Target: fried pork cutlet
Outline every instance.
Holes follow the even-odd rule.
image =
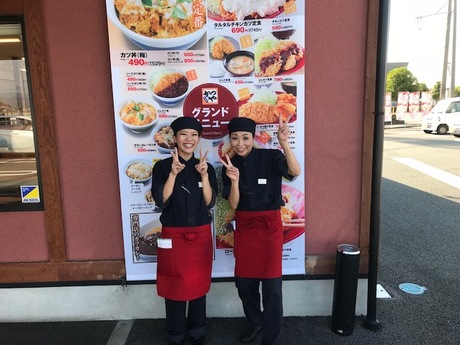
[[[281,69],[284,70],[289,70],[295,67],[298,61],[300,61],[303,57],[303,52],[295,42],[291,41],[281,41],[277,46],[283,65]]]
[[[249,102],[239,107],[239,117],[247,117],[253,119],[257,123],[261,124],[274,123],[278,121],[278,117],[274,111],[274,106],[266,103],[260,102]]]
[[[276,104],[274,107],[274,113],[281,118],[284,123],[288,118],[290,115],[294,115],[296,112],[296,106],[291,104],[285,103],[279,103],[281,104]]]
[[[224,58],[231,53],[235,52],[237,50],[234,46],[231,41],[225,38],[221,38],[217,39],[211,43],[211,55],[214,59],[218,59],[220,60]]]
[[[291,41],[280,41],[274,48],[265,51],[260,55],[259,66],[261,72],[260,75],[263,76],[274,76],[281,71],[289,70],[295,67],[298,61],[300,61],[303,57],[303,51],[295,42]]]
[[[286,121],[287,119],[290,115],[294,115],[296,112],[296,98],[294,95],[286,93],[282,93],[277,95],[277,101],[274,107],[274,112],[276,115],[281,117],[283,121]]]
[[[265,51],[261,54],[259,62],[260,74],[262,76],[275,76],[281,69],[283,64],[280,55],[277,51],[277,49],[270,49]]]
[[[288,103],[294,105],[296,105],[296,96],[292,95],[294,94],[286,93],[281,93],[277,95],[277,104],[282,103]]]

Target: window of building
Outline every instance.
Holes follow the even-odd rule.
[[[18,18],[0,18],[0,211],[43,210],[43,204],[39,171],[38,148],[34,126],[34,120],[32,96],[30,88],[25,39],[22,20]]]

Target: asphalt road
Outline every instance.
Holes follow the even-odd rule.
[[[378,282],[389,292],[391,299],[378,299],[378,309],[382,323],[393,335],[381,344],[460,344],[460,298],[458,289],[460,284],[460,140],[450,135],[425,134],[418,128],[385,130],[381,196],[380,258]],[[425,287],[426,291],[420,295],[411,295],[399,289],[399,284],[409,282]],[[422,169],[417,171],[414,166]]]
[[[0,158],[0,187],[4,187],[19,186],[19,185],[33,182],[37,183],[37,170],[35,158],[27,158],[19,157],[17,158],[11,157],[9,158]]]

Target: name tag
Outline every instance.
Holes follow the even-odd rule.
[[[259,178],[258,180],[258,184],[267,184],[267,180],[265,179]]]
[[[198,183],[198,187],[201,188],[203,187],[201,186],[203,186],[201,181],[199,182]]]
[[[157,240],[157,244],[158,248],[167,249],[171,249],[172,247],[172,239],[158,238]]]

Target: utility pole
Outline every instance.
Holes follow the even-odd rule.
[[[450,98],[455,97],[456,90],[455,89],[456,61],[456,46],[457,24],[457,0],[452,0],[453,2],[453,22],[452,43],[451,68],[451,79],[450,94]]]
[[[446,82],[447,76],[448,58],[450,38],[451,21],[452,5],[452,0],[448,0],[447,22],[446,31],[445,44],[444,57],[443,68],[441,85],[440,92],[440,99],[444,99],[446,96]]]

